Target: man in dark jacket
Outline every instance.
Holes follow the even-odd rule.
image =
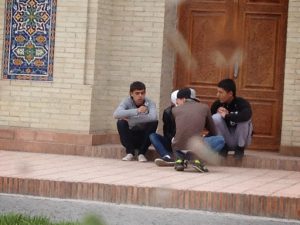
[[[235,82],[231,79],[224,79],[218,83],[217,91],[217,95],[218,99],[212,104],[211,109],[212,116],[217,130],[218,134],[223,136],[225,140],[225,145],[223,149],[220,154],[226,157],[229,150],[235,150],[235,155],[234,153],[235,158],[240,159],[244,156],[244,150],[251,142],[251,137],[253,128],[251,119],[252,117],[252,110],[250,105],[248,101],[240,97],[236,97],[236,87]]]
[[[173,166],[174,164],[173,154],[171,145],[171,141],[174,136],[175,136],[176,128],[175,121],[172,113],[172,109],[176,104],[177,94],[178,90],[175,91],[171,93],[171,105],[164,110],[162,119],[163,121],[163,136],[157,133],[152,133],[149,137],[153,146],[154,146],[161,158],[155,159],[155,161],[156,165],[161,166]]]

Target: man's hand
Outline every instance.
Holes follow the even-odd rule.
[[[138,109],[138,113],[145,113],[143,114],[148,113],[148,107],[147,107],[144,105],[140,106]]]
[[[229,112],[226,108],[222,107],[219,107],[217,111],[222,117],[223,118],[225,118],[226,115],[230,113]]]

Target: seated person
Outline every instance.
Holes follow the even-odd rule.
[[[163,165],[168,165],[173,166],[174,164],[173,153],[171,145],[171,141],[175,134],[176,130],[175,122],[174,118],[172,114],[172,108],[175,106],[176,102],[178,89],[177,91],[172,92],[171,97],[171,105],[164,110],[162,119],[163,121],[163,136],[157,133],[154,133],[150,134],[150,138],[151,142],[155,149],[158,153],[160,155],[161,159],[156,159],[155,162],[158,166]]]
[[[224,140],[222,136],[215,136],[216,134],[215,126],[213,121],[211,115],[208,105],[201,103],[196,99],[191,97],[191,90],[188,88],[183,88],[178,91],[176,104],[179,106],[173,108],[172,112],[174,116],[176,125],[176,133],[172,141],[172,149],[176,152],[177,158],[175,165],[175,170],[180,171],[184,171],[185,165],[186,153],[188,152],[192,155],[198,159],[194,160],[193,164],[193,168],[200,172],[208,172],[208,170],[205,166],[204,163],[199,160],[199,155],[200,148],[194,149],[188,149],[189,144],[189,140],[195,137],[200,137],[200,134],[205,128],[208,132],[209,140],[202,139],[203,144],[206,142],[208,146],[214,148],[214,152],[222,149],[224,145]]]
[[[226,158],[229,150],[235,150],[234,158],[241,159],[244,155],[244,151],[247,146],[250,145],[251,141],[253,127],[251,119],[252,113],[251,106],[248,101],[243,98],[236,96],[236,87],[235,82],[231,79],[224,79],[218,83],[217,91],[217,95],[218,99],[212,104],[211,109],[212,116],[217,130],[218,134],[223,136],[225,140],[225,144],[224,149],[219,153]]]
[[[155,103],[146,97],[146,89],[145,84],[139,81],[134,81],[130,86],[129,96],[124,99],[119,105],[115,111],[113,115],[117,119],[117,127],[120,138],[121,144],[125,147],[127,155],[121,160],[126,161],[130,161],[134,159],[135,149],[138,149],[138,162],[146,162],[147,160],[145,154],[149,147],[151,143],[149,137],[150,134],[156,131],[158,123],[157,118],[157,114],[156,107]]]

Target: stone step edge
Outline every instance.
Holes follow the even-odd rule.
[[[261,156],[259,152],[252,153],[254,152],[248,153],[247,152],[242,160],[236,160],[231,154],[225,159],[221,161],[221,166],[242,167],[249,168],[270,169],[277,170],[300,171],[300,158],[296,157],[289,157],[285,156],[271,157],[267,155],[262,154]],[[94,146],[92,152],[93,150],[93,156],[106,158],[121,159],[125,154],[125,149],[120,145],[104,145],[100,146]],[[147,159],[154,162],[154,159],[159,157],[158,153],[153,148],[149,148],[149,149],[146,155]]]
[[[127,204],[168,208],[172,208],[201,210],[249,215],[290,219],[300,219],[300,198],[281,197],[275,196],[254,195],[238,193],[229,193],[202,191],[180,190],[166,188],[119,185],[100,183],[69,182],[65,181],[45,180],[6,177],[0,177],[0,192],[4,193],[13,194],[31,195],[36,196],[69,199],[75,199],[99,201],[104,202],[120,204]]]
[[[117,159],[121,159],[126,154],[123,146],[119,144],[106,144],[93,146],[89,146],[66,144],[55,143],[35,142],[18,142],[18,145],[15,145],[16,143],[9,145],[6,142],[5,146],[0,140],[0,149],[4,150],[13,151],[18,151],[38,153],[48,153],[53,154],[72,155],[92,157],[110,158]],[[272,157],[259,152],[249,154],[247,150],[245,157],[241,160],[235,160],[232,156],[228,156],[226,160],[222,160],[221,166],[227,166],[240,167],[251,168],[270,169],[279,170],[300,171],[300,157],[282,156]],[[160,157],[151,145],[146,155],[149,161],[154,161],[154,159]]]

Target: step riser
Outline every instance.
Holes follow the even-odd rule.
[[[272,217],[292,219],[300,219],[300,199],[295,198],[277,197],[258,196],[254,195],[238,194],[210,192],[200,191],[178,190],[159,188],[126,186],[118,185],[95,183],[68,182],[60,181],[42,180],[0,177],[0,191],[4,193],[8,193],[30,195],[48,197],[91,200],[98,201],[121,204],[131,204],[147,206],[170,208],[191,209],[242,214],[248,215]]]
[[[233,156],[228,156],[226,160],[223,160],[221,165],[224,166],[240,167],[249,168],[269,169],[276,170],[298,171],[300,171],[300,160],[296,159],[286,159],[288,160],[272,159],[264,158],[260,159],[256,157],[252,156],[243,156],[245,157],[241,161],[235,160]]]
[[[125,155],[125,149],[120,145],[110,145],[88,146],[69,145],[61,144],[50,144],[46,145],[43,143],[34,143],[35,149],[30,145],[23,145],[22,150],[19,150],[19,148],[9,148],[5,150],[19,151],[41,153],[59,154],[66,155],[76,155],[81,156],[96,157],[118,159],[122,159]],[[277,170],[300,171],[300,159],[296,157],[291,158],[282,160],[283,159],[275,159],[264,157],[260,157],[249,155],[244,156],[243,161],[235,160],[233,156],[229,155],[226,160],[222,160],[221,165],[224,166],[252,168],[268,169]],[[150,148],[146,155],[147,159],[150,161],[154,161],[154,159],[160,157],[154,149]],[[20,143],[20,147],[21,145],[24,143]]]
[[[117,133],[95,133],[91,134],[87,133],[69,132],[59,132],[47,130],[34,129],[24,128],[11,128],[13,127],[6,128],[0,127],[0,145],[6,147],[5,145],[12,146],[19,146],[20,143],[36,143],[41,142],[47,144],[68,144],[88,146],[105,144],[110,143],[120,143],[119,136]]]

